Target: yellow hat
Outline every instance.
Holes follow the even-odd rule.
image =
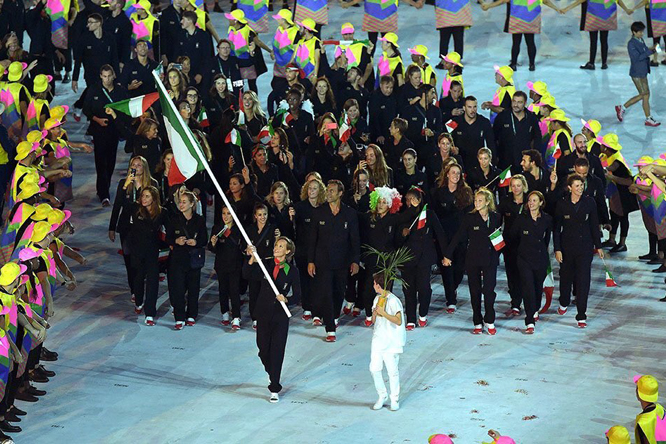
[[[48,88],[50,83],[53,79],[53,76],[49,75],[40,74],[35,77],[33,84],[33,89],[34,93],[40,93],[45,92]]]
[[[551,94],[547,93],[548,94],[543,95],[537,105],[538,106],[540,107],[546,105],[552,108],[557,109],[558,107],[555,102],[554,98]]]
[[[234,9],[236,10],[231,11],[231,13],[225,13],[225,17],[229,20],[234,20],[240,22],[238,23],[246,24],[247,20],[243,11],[239,9]]]
[[[61,126],[62,124],[61,120],[55,117],[50,117],[52,118],[47,119],[44,124],[43,127],[44,130],[50,130],[57,127]]]
[[[61,227],[64,223],[68,221],[71,216],[71,211],[67,210],[62,211],[58,209],[53,209],[49,214],[47,219],[48,223],[56,227]]]
[[[648,155],[640,157],[635,166],[644,166],[652,164],[655,160],[650,156],[646,156]]]
[[[546,83],[542,81],[538,81],[534,82],[528,81],[527,84],[528,89],[540,95],[541,96],[543,96],[548,93],[547,87]]]
[[[298,23],[300,26],[314,33],[318,32],[317,31],[316,27],[316,23],[313,19],[309,18],[305,18],[303,21]]]
[[[624,426],[617,425],[610,428],[605,434],[608,439],[608,444],[631,444],[630,436],[628,431]]]
[[[399,45],[397,44],[398,40],[398,36],[394,33],[393,32],[389,32],[384,35],[384,36],[379,38],[380,41],[384,41],[388,42],[392,44],[397,48],[399,48]]]
[[[33,130],[28,133],[26,137],[26,141],[33,143],[42,141],[46,136],[49,132],[42,130],[43,131],[37,130]]]
[[[463,64],[461,62],[461,58],[460,54],[454,51],[450,52],[444,56],[440,55],[441,58],[446,62],[451,63],[460,67],[463,67]]]
[[[288,23],[291,25],[294,25],[292,12],[290,10],[286,9],[281,9],[278,13],[272,16],[275,20],[283,19]]]
[[[17,153],[14,160],[20,161],[26,158],[30,153],[39,151],[40,152],[43,150],[39,147],[39,143],[32,143],[26,140],[19,143],[16,148]]]
[[[14,262],[9,262],[3,266],[0,270],[0,285],[5,286],[11,285],[17,278],[27,270],[27,267],[24,265],[20,265]]]
[[[597,120],[593,120],[591,119],[587,121],[583,119],[581,119],[581,121],[582,125],[594,134],[598,134],[601,130],[601,124]]]
[[[33,221],[43,221],[47,219],[53,210],[53,208],[48,204],[44,203],[37,206],[36,207],[35,212],[31,217]]]
[[[613,133],[609,133],[603,136],[598,136],[596,140],[602,145],[607,147],[615,151],[619,151],[622,150],[622,146],[619,143],[619,139],[617,135]]]
[[[417,55],[425,57],[427,59],[429,59],[428,55],[427,57],[428,52],[428,48],[424,45],[417,45],[412,48],[408,49],[411,54],[413,55]]]
[[[499,74],[504,78],[507,82],[512,83],[513,76],[514,72],[509,66],[501,66],[495,65],[494,68],[495,72]]]
[[[21,188],[21,190],[17,196],[17,201],[22,201],[27,199],[46,190],[46,188],[40,187],[37,183],[31,182],[26,182]]]
[[[544,119],[546,121],[555,121],[566,122],[570,120],[570,119],[566,117],[565,112],[561,109],[557,109],[553,110],[550,114],[548,118]]]
[[[352,23],[348,22],[345,22],[341,27],[341,34],[343,35],[347,34],[351,34],[355,32],[355,29]]]
[[[658,381],[653,376],[649,375],[634,375],[634,381],[637,387],[638,393],[639,398],[644,401],[649,402],[656,402],[658,399]]]
[[[8,80],[11,82],[16,82],[20,80],[23,74],[23,70],[27,67],[27,64],[20,62],[12,62],[9,66],[8,71],[7,69],[8,75]]]
[[[33,231],[29,241],[34,242],[39,242],[45,239],[53,230],[52,225],[45,221],[36,222],[33,226]]]
[[[67,114],[70,108],[66,105],[60,105],[54,107],[50,109],[50,116],[57,119],[61,121],[63,121],[64,116]]]

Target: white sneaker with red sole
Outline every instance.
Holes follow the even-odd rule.
[[[420,317],[419,315],[418,324],[420,328],[424,328],[427,324],[427,317]]]
[[[304,321],[308,321],[312,319],[312,313],[309,311],[304,311],[302,317],[302,318]]]
[[[328,332],[325,341],[328,342],[336,342],[336,333],[334,332]]]
[[[566,307],[560,306],[557,311],[558,315],[563,315],[567,313],[568,308]]]

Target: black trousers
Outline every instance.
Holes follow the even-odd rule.
[[[474,325],[489,324],[493,324],[495,320],[495,315],[494,304],[496,296],[495,290],[497,267],[495,264],[490,266],[466,266],[466,272],[468,276],[468,281],[471,303],[473,311],[473,321]],[[482,294],[485,312],[482,316],[481,305]]]
[[[517,252],[505,246],[503,253],[509,293],[511,298],[511,308],[520,308],[522,300],[521,289],[522,289],[517,262]]]
[[[145,316],[155,317],[156,313],[156,307],[159,285],[159,271],[158,252],[156,251],[154,255],[147,256],[130,254],[133,273],[133,277],[134,283],[133,287],[135,298],[135,306],[145,305]]]
[[[610,221],[611,229],[609,233],[616,234],[619,226],[620,229],[620,237],[627,237],[629,229],[629,215],[627,214],[620,216],[615,213],[611,211],[610,214]]]
[[[267,314],[261,313],[257,321],[256,341],[259,350],[258,355],[269,377],[270,381],[268,388],[270,392],[279,393],[282,388],[280,380],[285,351],[288,335],[289,321],[280,305],[276,304],[272,312]]]
[[[440,40],[439,49],[440,55],[445,56],[449,51],[449,44],[451,37],[453,37],[454,51],[457,52],[463,59],[464,43],[464,26],[456,26],[454,27],[447,27],[439,29],[440,36]]]
[[[298,268],[301,287],[301,304],[303,311],[313,311],[312,299],[313,285],[313,278],[308,273],[307,266],[308,264],[307,257],[295,257],[296,264]],[[293,302],[298,303],[299,301],[295,301]]]
[[[93,137],[95,165],[97,174],[96,185],[97,194],[100,200],[106,199],[110,198],[109,190],[116,162],[116,157],[118,148],[119,140],[117,133],[106,132],[104,135],[96,135]]]
[[[222,314],[229,312],[229,303],[231,300],[231,310],[233,318],[241,318],[240,285],[241,274],[240,270],[216,270],[218,281],[220,308]]]
[[[597,35],[601,43],[601,54],[602,64],[606,64],[608,56],[608,39],[609,31],[589,31],[590,37],[590,63],[594,63],[596,58],[597,48]]]
[[[123,258],[127,274],[128,285],[130,289],[130,293],[135,296],[134,284],[135,286],[135,269],[132,265],[132,261],[130,251],[131,251],[129,243],[129,239],[127,235],[120,234],[120,238],[121,248],[123,254]]]
[[[428,313],[431,300],[432,292],[430,282],[430,266],[418,266],[416,267],[404,267],[401,271],[402,277],[407,285],[403,290],[406,305],[405,309],[406,313],[407,323],[416,324],[416,317],[417,303],[419,306],[419,317],[426,317]]]
[[[534,316],[542,306],[543,285],[546,275],[546,269],[533,269],[533,266],[523,258],[517,257],[517,268],[518,268],[526,316],[525,321],[525,325],[534,324]]]
[[[347,278],[349,272],[347,268],[337,269],[331,270],[324,267],[317,267],[315,277],[317,293],[315,297],[317,309],[315,315],[323,318],[327,332],[336,332],[335,319],[339,317],[343,302],[346,290]]]
[[[57,56],[54,56],[54,63],[56,72],[60,72],[64,67],[65,73],[70,73],[72,69],[72,50],[71,45],[66,49],[57,48],[63,55],[65,59],[64,63],[61,63]]]
[[[457,305],[457,290],[464,277],[465,271],[464,265],[465,263],[466,248],[462,246],[459,246],[455,248],[452,259],[452,265],[448,267],[444,267],[441,263],[443,257],[438,246],[438,266],[442,279],[447,305]]]
[[[249,310],[252,320],[255,321],[256,319],[256,310],[255,310],[261,287],[261,280],[253,279],[248,279],[248,286],[249,306]]]
[[[169,281],[169,291],[171,304],[174,309],[175,321],[182,322],[189,318],[197,319],[198,314],[198,302],[200,287],[200,283],[201,269],[193,269],[187,264],[172,260],[170,264],[168,277]]]
[[[591,252],[571,252],[563,251],[563,261],[560,265],[560,305],[564,307],[568,307],[571,301],[571,295],[572,285],[575,285],[577,311],[576,320],[586,320],[586,313],[591,277],[591,265],[593,256]]]
[[[512,39],[511,60],[512,64],[516,65],[520,50],[521,42],[524,35],[528,51],[529,64],[534,65],[537,51],[534,34],[525,34],[519,33],[517,34],[512,34]]]

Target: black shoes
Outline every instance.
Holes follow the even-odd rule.
[[[17,391],[16,396],[15,394],[15,399],[27,402],[37,402],[39,399],[37,397],[30,394],[24,391]]]
[[[46,395],[47,392],[43,390],[38,389],[35,387],[31,385],[24,391],[28,394],[34,396],[42,396]]]
[[[21,422],[21,419],[14,413],[10,411],[9,411],[5,413],[5,420],[9,422]]]
[[[71,82],[71,78],[69,73],[67,72],[66,72],[62,80],[62,84],[67,84]]]
[[[515,63],[511,63],[508,65],[514,72],[517,71],[517,64]]]
[[[37,366],[34,371],[37,373],[39,373],[47,377],[53,377],[57,374],[53,371],[48,370],[41,364]]]
[[[655,253],[649,253],[638,257],[639,260],[643,260],[650,261],[656,259],[658,259],[658,255]]]
[[[57,361],[58,359],[58,354],[55,352],[50,351],[45,348],[47,347],[42,347],[41,353],[40,356],[40,360],[47,361]]]
[[[595,66],[594,63],[589,62],[584,65],[580,66],[580,69],[587,70],[595,70]]]
[[[0,422],[0,429],[4,432],[13,433],[17,433],[22,431],[22,430],[19,426],[15,426],[11,424],[6,420]]]
[[[529,67],[529,71],[535,71],[535,64],[530,64]]]
[[[608,65],[607,63],[603,63],[601,69],[604,70],[608,69]]]
[[[663,264],[658,268],[651,271],[654,273],[665,273],[666,271],[666,266],[663,265]]]
[[[616,246],[612,247],[609,251],[610,253],[625,252],[627,251],[627,248],[625,244],[617,244]]]

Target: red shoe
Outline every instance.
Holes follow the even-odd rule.
[[[133,293],[131,296],[131,302],[134,303],[136,302],[135,297],[135,296]]]
[[[489,328],[488,330],[488,334],[491,335],[495,335],[497,331],[496,328]]]
[[[332,333],[328,333],[325,340],[327,342],[336,342],[336,336],[335,332],[330,332]]]
[[[531,335],[534,334],[535,328],[534,329],[534,325],[531,324],[529,325],[528,325],[525,331],[525,334]]]
[[[222,320],[221,323],[221,325],[225,326],[229,326],[230,324],[230,320]]]
[[[302,316],[302,320],[307,321],[311,320],[312,318],[312,316],[310,311],[304,311],[303,315]]]
[[[367,327],[371,327],[373,325],[372,318],[367,318],[366,316],[366,319],[364,321],[364,325]]]
[[[623,120],[623,119],[625,111],[621,105],[616,105],[615,108],[617,118],[621,123]]]
[[[134,310],[137,315],[142,313],[143,307],[143,305],[139,306],[135,306],[135,309]]]
[[[418,324],[420,328],[424,328],[427,324],[427,318],[423,318],[419,317]]]
[[[478,335],[482,334],[483,329],[482,326],[475,326],[471,334]]]
[[[536,312],[533,317],[533,318],[535,322],[539,320],[539,312]]]
[[[316,317],[313,320],[313,325],[316,326],[321,326],[322,324],[322,322],[320,318]]]
[[[582,329],[587,327],[587,324],[585,320],[581,320],[577,322],[577,324],[578,328],[582,328]]]
[[[348,303],[344,306],[343,310],[343,314],[346,315],[350,315],[352,311],[353,304]]]
[[[355,307],[353,311],[352,312],[352,316],[355,317],[356,317],[360,316],[361,312],[361,309],[356,307]]]
[[[456,306],[454,305],[449,305],[446,309],[446,313],[449,314],[454,314],[456,310]]]
[[[415,324],[412,323],[408,323],[406,326],[406,330],[409,331],[413,331],[415,327]]]
[[[557,312],[559,315],[563,315],[567,313],[568,308],[560,306],[557,311]]]
[[[73,115],[73,117],[76,122],[80,122],[81,120],[81,114],[78,112],[74,112]]]
[[[149,326],[154,326],[156,325],[152,317],[146,317],[145,322],[146,325]]]
[[[186,326],[194,326],[196,322],[195,321],[193,318],[188,318],[185,323]]]
[[[182,330],[184,327],[184,323],[182,322],[177,322],[175,325],[175,330]]]

